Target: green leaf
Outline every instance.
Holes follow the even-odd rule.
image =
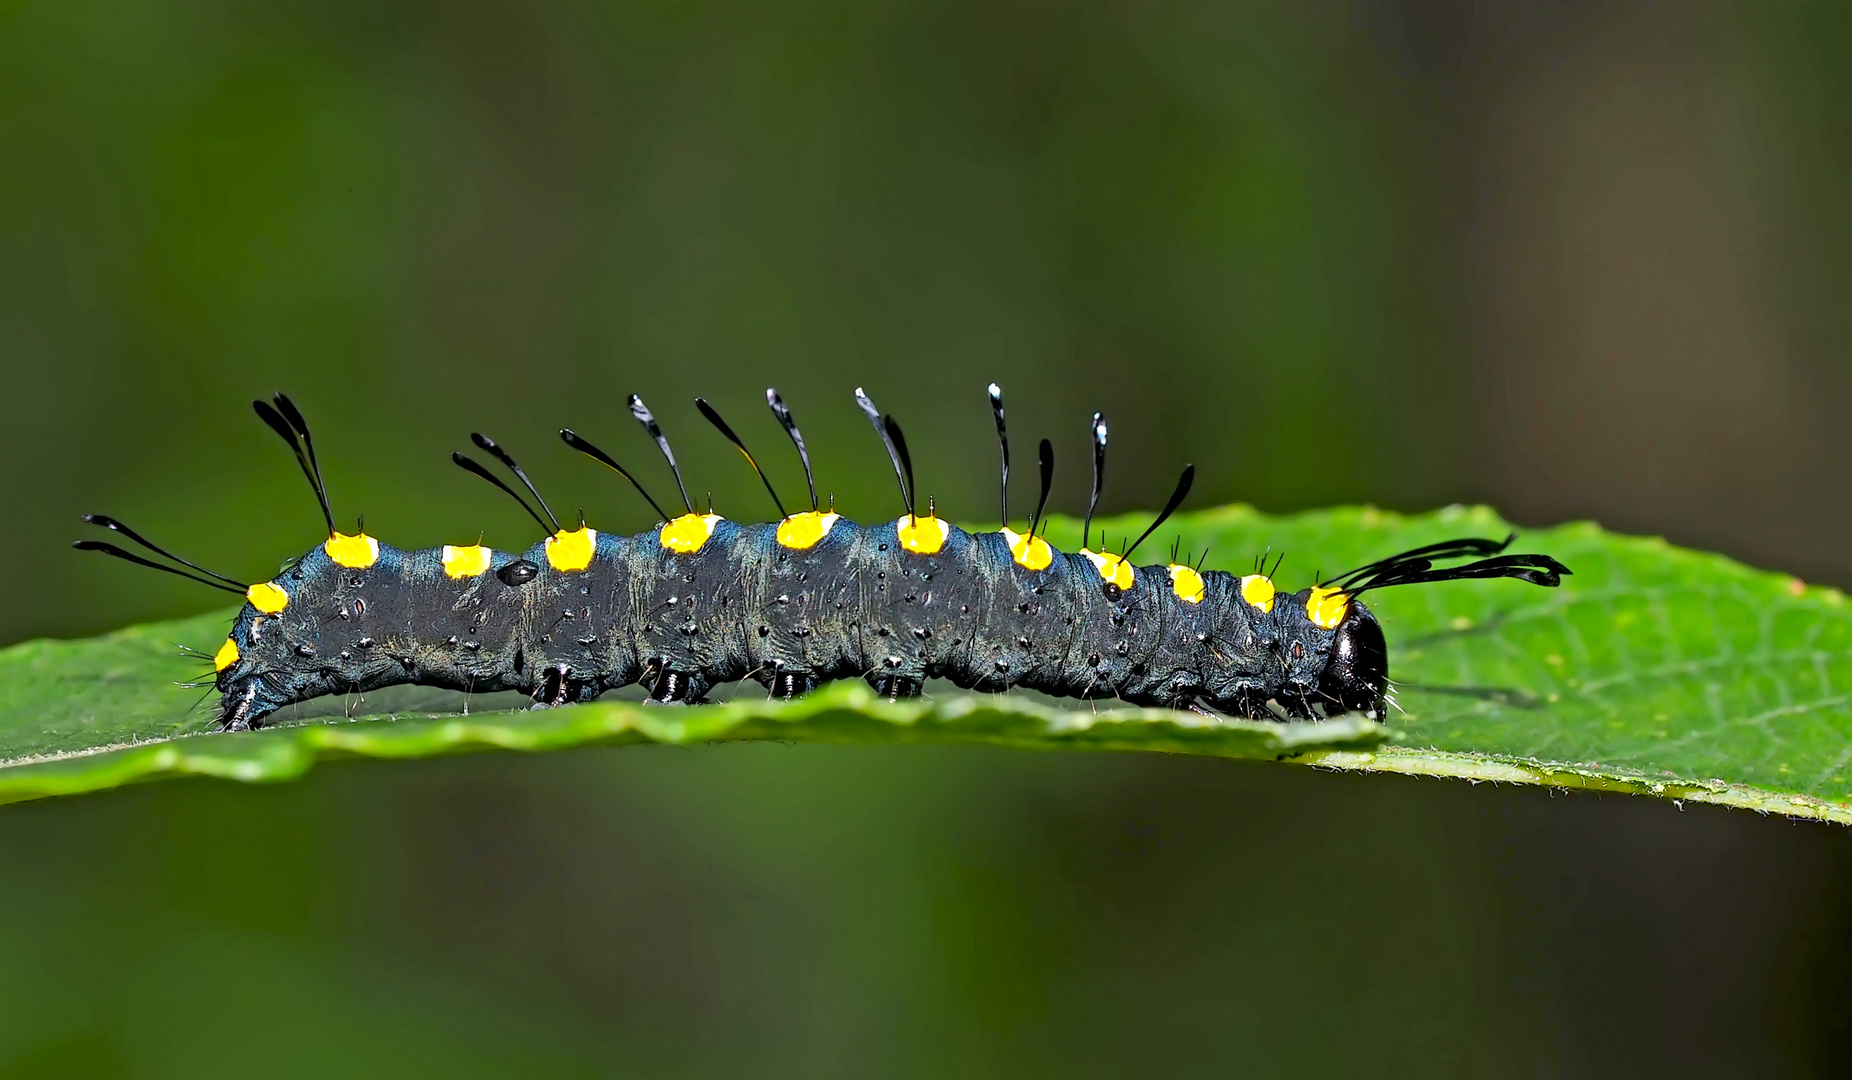
[[[172,685],[210,666],[178,656],[175,642],[211,652],[223,638],[228,613],[128,630],[81,642],[34,641],[0,651],[0,802],[82,792],[163,776],[202,774],[251,781],[293,778],[324,757],[415,757],[485,748],[536,750],[647,740],[682,744],[746,738],[836,742],[979,742],[1028,748],[1144,750],[1287,760],[1321,767],[1495,780],[1648,794],[1852,822],[1852,616],[1841,593],[1649,539],[1615,536],[1581,523],[1525,535],[1518,547],[1553,554],[1576,572],[1553,591],[1506,580],[1390,588],[1369,598],[1387,633],[1400,706],[1384,726],[1351,716],[1321,723],[1219,722],[1184,714],[1007,695],[940,693],[915,703],[887,704],[860,684],[840,683],[793,703],[768,702],[749,691],[731,702],[695,708],[651,708],[616,700],[545,711],[436,712],[413,696],[382,714],[391,693],[347,704],[369,714],[299,717],[258,733],[216,734],[198,692]],[[1354,507],[1275,518],[1235,506],[1181,517],[1174,525],[1185,551],[1210,551],[1210,564],[1245,571],[1261,553],[1286,554],[1282,588],[1424,543],[1459,535],[1501,536],[1509,527],[1486,509],[1453,508],[1414,518]],[[1056,521],[1050,533],[1057,546],[1072,550],[1079,537],[1074,521]],[[1113,536],[1137,534],[1144,518],[1105,522]]]

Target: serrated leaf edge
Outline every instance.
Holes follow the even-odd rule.
[[[1693,802],[1852,826],[1852,805],[1799,794],[1782,793],[1724,781],[1649,777],[1644,774],[1497,755],[1386,746],[1373,750],[1313,751],[1290,760],[1321,769],[1457,779],[1473,782],[1511,783],[1575,790],[1658,797],[1678,803]]]
[[[273,782],[299,778],[319,761],[347,757],[390,759],[497,749],[527,752],[644,742],[680,745],[753,740],[828,743],[971,743],[1023,748],[1164,751],[1239,758],[1289,760],[1313,750],[1369,749],[1387,737],[1381,726],[1360,717],[1343,717],[1317,724],[1222,720],[1159,709],[1110,708],[1097,711],[1063,710],[1016,698],[958,694],[915,703],[885,702],[865,686],[846,684],[792,702],[738,701],[695,709],[600,702],[541,712],[494,712],[474,716],[403,714],[284,726],[253,733],[203,733],[66,755],[39,756],[0,764],[0,804],[95,791],[131,783],[186,776],[208,776],[243,782]]]

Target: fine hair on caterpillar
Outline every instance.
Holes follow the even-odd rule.
[[[74,544],[242,596],[246,602],[213,660],[221,726],[232,731],[256,728],[277,709],[313,698],[411,684],[470,692],[520,691],[539,708],[589,701],[610,690],[641,683],[653,704],[692,705],[723,684],[752,678],[783,699],[844,678],[863,678],[890,700],[916,696],[929,678],[992,693],[1019,686],[1049,694],[1259,719],[1313,720],[1351,710],[1382,720],[1389,679],[1382,628],[1358,596],[1391,586],[1502,576],[1553,588],[1569,570],[1545,554],[1504,554],[1512,539],[1457,539],[1402,552],[1290,594],[1278,592],[1261,559],[1247,576],[1202,568],[1172,553],[1168,564],[1135,566],[1132,556],[1188,496],[1195,470],[1187,465],[1161,514],[1123,551],[1092,550],[1091,525],[1103,485],[1108,424],[1097,412],[1088,423],[1093,482],[1079,552],[1059,552],[1041,535],[1055,466],[1050,440],[1037,444],[1039,495],[1025,532],[1014,531],[1009,509],[1010,446],[1001,389],[987,387],[1001,455],[1001,530],[972,534],[938,517],[931,499],[920,501],[902,427],[858,388],[853,396],[889,458],[902,498],[896,519],[860,526],[819,502],[808,451],[789,406],[770,388],[765,401],[803,463],[808,500],[789,508],[739,434],[708,401],[696,398],[698,412],[741,453],[780,512],[779,521],[744,525],[694,506],[663,427],[638,396],[628,408],[671,468],[682,513],[669,513],[624,464],[568,428],[559,432],[566,445],[624,478],[661,518],[656,528],[627,538],[561,522],[513,455],[493,438],[472,432],[471,443],[517,482],[512,486],[482,461],[459,452],[452,461],[520,502],[545,537],[523,552],[472,544],[406,551],[338,528],[307,422],[287,396],[253,403],[258,416],[286,442],[315,494],[328,537],[269,581],[247,586],[166,551],[111,517],[84,516],[148,554],[89,539]]]

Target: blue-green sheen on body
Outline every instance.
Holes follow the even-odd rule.
[[[544,706],[591,700],[605,691],[641,682],[663,703],[697,702],[718,685],[753,678],[784,697],[836,679],[861,677],[893,696],[917,693],[927,679],[944,678],[964,689],[997,691],[1021,686],[1057,696],[1123,699],[1134,704],[1182,708],[1200,704],[1239,715],[1264,715],[1268,699],[1311,695],[1333,638],[1306,618],[1303,598],[1282,595],[1267,613],[1241,599],[1238,577],[1205,571],[1203,599],[1191,604],[1174,593],[1165,566],[1137,568],[1132,589],[1112,588],[1085,556],[1057,552],[1047,569],[1031,571],[1013,561],[1003,535],[950,529],[945,546],[930,556],[901,549],[893,522],[864,527],[842,519],[809,550],[780,546],[774,525],[720,521],[698,551],[682,555],[664,549],[655,530],[629,538],[597,534],[591,563],[582,571],[554,570],[541,543],[520,554],[494,552],[488,572],[459,580],[445,576],[440,549],[406,551],[381,544],[378,561],[362,570],[339,566],[318,546],[275,580],[290,596],[286,609],[270,616],[247,604],[230,633],[239,658],[218,675],[226,727],[249,727],[284,704],[406,683],[468,691],[522,691]]]

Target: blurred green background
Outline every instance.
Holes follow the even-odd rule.
[[[775,383],[803,421],[824,485],[856,517],[893,512],[892,482],[848,391],[861,384],[905,422],[925,488],[953,518],[995,519],[985,381],[1005,385],[1019,439],[1056,438],[1060,508],[1082,508],[1085,415],[1102,407],[1114,424],[1109,510],[1156,505],[1182,460],[1199,465],[1196,506],[1241,500],[1279,511],[1358,500],[1409,510],[1480,499],[1535,525],[1583,517],[1851,586],[1848,396],[1852,13],[1843,4],[1611,0],[1071,4],[345,3],[0,1],[0,326],[4,372],[0,641],[84,633],[207,609],[215,599],[184,583],[68,552],[83,510],[115,514],[221,571],[255,580],[319,538],[308,492],[247,401],[286,389],[315,423],[338,514],[399,545],[534,539],[519,510],[443,460],[479,428],[514,448],[554,502],[622,532],[650,524],[641,505],[553,438],[568,423],[667,483],[621,405],[640,391],[675,436],[691,486],[737,518],[765,517],[763,493],[687,403],[704,393],[760,446],[788,494],[800,483],[759,398]],[[1842,830],[1649,803],[1164,758],[766,745],[336,766],[281,789],[185,782],[0,812],[0,1069],[21,1073],[648,1072],[853,1075],[1223,1073],[1831,1075],[1851,1065],[1852,847]]]

